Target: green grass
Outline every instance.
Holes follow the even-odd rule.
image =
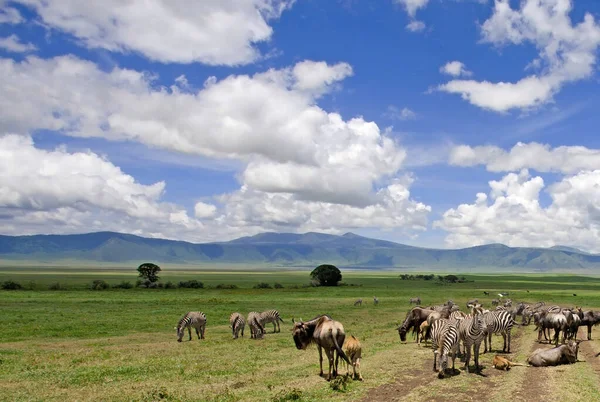
[[[503,380],[510,381],[511,389],[517,389],[522,379],[515,368],[504,377],[483,378],[462,373],[453,378],[438,382],[431,370],[431,348],[418,347],[412,342],[401,344],[395,327],[406,317],[409,297],[420,296],[424,304],[438,304],[451,298],[463,307],[466,300],[476,297],[487,304],[501,291],[508,291],[513,300],[544,301],[567,306],[600,307],[600,278],[562,275],[465,275],[470,282],[442,286],[436,281],[403,281],[398,278],[399,272],[343,271],[345,283],[359,285],[331,288],[301,288],[309,282],[308,271],[256,272],[164,270],[160,281],[200,280],[209,288],[221,283],[238,285],[239,289],[230,290],[204,289],[143,289],[92,291],[86,289],[93,279],[103,279],[111,284],[137,280],[135,270],[64,267],[32,268],[5,266],[0,269],[0,282],[11,279],[34,290],[0,291],[0,400],[171,400],[208,400],[223,401],[284,399],[300,391],[302,400],[358,400],[370,389],[406,376],[408,383],[415,370],[421,372],[418,386],[411,388],[412,400],[428,400],[428,395],[444,395],[502,384]],[[325,312],[343,323],[347,334],[357,335],[364,347],[362,366],[365,382],[351,382],[345,392],[334,391],[318,374],[318,354],[314,346],[303,352],[295,348],[290,332],[292,318],[308,319]],[[258,311],[277,308],[285,320],[281,333],[271,335],[272,325],[268,324],[268,333],[264,340],[250,340],[248,328],[244,339],[232,340],[228,320],[230,312]],[[174,327],[182,314],[190,310],[202,310],[207,316],[206,340],[176,341]],[[586,400],[599,389],[597,375],[583,363],[562,368],[568,374],[555,376],[559,386],[564,377],[572,381],[581,375],[587,388],[579,395],[576,387],[560,388],[575,400]],[[528,353],[533,341],[532,327],[527,327],[515,355],[519,362]],[[258,282],[282,283],[285,289],[252,289]],[[49,291],[47,286],[58,281],[70,290]],[[353,302],[360,296],[366,303],[361,307],[354,307]],[[372,296],[379,297],[380,306],[373,306]],[[497,400],[504,395],[497,386]]]

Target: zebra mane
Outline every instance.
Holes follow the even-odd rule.
[[[186,312],[182,318],[178,321],[177,328],[179,329],[181,326],[183,322],[188,316],[190,313],[191,312]]]

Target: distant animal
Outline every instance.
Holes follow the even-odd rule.
[[[202,312],[186,312],[182,317],[175,328],[177,332],[177,341],[182,342],[183,335],[186,328],[188,329],[189,337],[190,342],[192,338],[191,333],[191,329],[193,326],[199,339],[205,339],[205,328],[207,320],[206,315]]]
[[[264,326],[261,324],[260,317],[260,313],[255,312],[248,313],[247,323],[250,328],[251,335],[251,339],[257,339],[262,338],[265,332]]]
[[[376,297],[373,297],[373,299],[374,305],[378,305],[379,301],[380,300]]]
[[[508,359],[498,355],[495,355],[492,362],[492,366],[497,369],[499,370],[503,370],[508,371],[511,367],[516,366],[524,366],[523,364],[511,362]]]
[[[345,338],[345,333],[343,325],[339,322],[334,320],[328,315],[321,315],[305,322],[301,320],[293,323],[292,334],[296,346],[298,350],[304,350],[312,343],[316,343],[319,353],[320,375],[323,376],[322,353],[322,349],[324,349],[329,362],[329,367],[327,381],[331,380],[332,377],[336,377],[338,373],[338,361],[340,357],[348,364],[352,364],[349,359],[342,349],[340,345],[343,345]]]
[[[245,320],[243,316],[239,313],[235,312],[230,315],[230,328],[232,329],[232,333],[233,339],[237,339],[240,334],[240,331],[242,337],[244,336]]]
[[[577,294],[573,293],[573,296],[577,296]]]
[[[497,299],[492,299],[491,303],[493,306],[497,306],[499,304],[499,300]]]
[[[274,327],[273,332],[280,332],[280,327],[279,322],[284,322],[277,310],[268,310],[260,313],[259,321],[263,327],[269,323],[273,323]]]
[[[527,293],[529,293],[529,290],[526,290]]]
[[[421,300],[420,297],[415,297],[417,298],[410,298],[409,303],[410,304],[414,304],[419,305],[421,304]]]
[[[344,348],[346,354],[350,360],[353,368],[353,379],[363,381],[363,378],[360,372],[360,361],[362,353],[362,346],[358,339],[354,336],[350,336],[346,341]],[[349,366],[350,365],[346,364],[347,370],[347,376],[349,373]]]
[[[489,295],[489,292],[487,291],[482,292],[485,294],[483,295]]]
[[[358,299],[354,302],[354,306],[360,305],[361,307],[362,305],[363,300],[362,299]]]
[[[527,363],[535,367],[540,367],[555,366],[565,364],[574,364],[577,360],[578,349],[580,341],[572,341],[572,340],[567,343],[550,349],[537,349],[531,354],[527,360]]]

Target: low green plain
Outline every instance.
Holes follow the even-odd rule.
[[[430,348],[416,345],[411,338],[407,344],[400,343],[396,328],[410,308],[409,298],[419,296],[425,305],[442,303],[451,298],[463,308],[467,299],[477,298],[488,307],[499,292],[509,292],[512,300],[600,309],[600,277],[564,275],[465,275],[466,283],[443,284],[438,281],[402,280],[398,271],[374,271],[342,270],[345,287],[308,287],[310,269],[295,271],[202,270],[163,268],[161,282],[196,279],[204,283],[205,289],[127,289],[89,290],[89,284],[98,278],[112,284],[137,280],[135,269],[123,267],[102,268],[2,266],[0,270],[0,282],[13,279],[26,289],[13,291],[0,290],[0,400],[186,400],[218,401],[325,400],[362,400],[371,389],[399,381],[397,400],[435,400],[437,395],[454,396],[463,400],[501,400],[512,395],[512,400],[528,383],[523,371],[544,370],[545,377],[555,379],[547,384],[557,398],[567,396],[573,400],[600,400],[600,379],[597,367],[580,355],[581,362],[568,366],[544,369],[522,367],[487,378],[462,371],[455,377],[439,381],[431,369],[433,355]],[[309,319],[325,313],[342,322],[347,335],[356,335],[363,343],[362,382],[349,382],[345,390],[335,390],[319,375],[318,354],[314,346],[304,351],[296,350],[291,335],[292,319]],[[243,339],[232,340],[228,319],[231,312],[261,311],[274,308],[279,310],[284,320],[280,333],[273,333],[273,324],[267,324],[267,334],[263,340],[250,340],[248,328]],[[185,311],[203,311],[207,317],[206,340],[198,340],[194,332],[191,341],[177,342],[174,327]],[[523,363],[534,344],[533,326],[516,328],[512,359]],[[258,282],[283,285],[283,289],[253,289]],[[485,374],[494,370],[489,363],[494,354],[481,356]],[[591,351],[600,352],[600,341],[587,342]],[[483,399],[466,397],[471,391],[484,392]],[[236,285],[237,289],[216,289],[217,284]],[[586,387],[574,386],[569,380],[581,380]],[[55,282],[65,290],[47,290]],[[362,306],[353,306],[357,298],[365,300]],[[372,304],[374,295],[380,299],[379,305]],[[495,348],[502,338],[494,336]],[[597,327],[593,333],[597,339],[600,335]]]

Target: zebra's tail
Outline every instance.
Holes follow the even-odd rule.
[[[338,353],[338,356],[340,356],[344,359],[346,363],[350,365],[351,363],[349,359],[342,349],[338,343],[336,338],[333,334],[332,329],[330,329],[329,332],[331,336],[335,347]]]
[[[285,322],[278,314],[277,319],[283,323]]]

